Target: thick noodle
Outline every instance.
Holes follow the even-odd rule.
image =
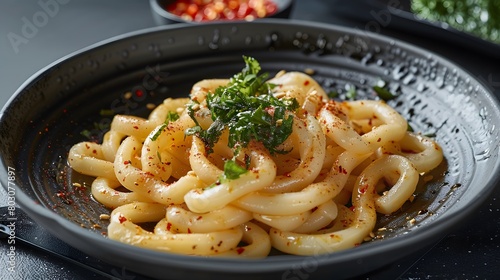
[[[269,81],[274,84],[272,94],[278,98],[295,98],[301,107],[295,112],[289,112],[293,122],[291,134],[279,147],[286,154],[272,154],[259,142],[253,140],[236,152],[228,144],[229,131],[225,130],[209,152],[206,143],[196,135],[186,135],[185,131],[198,124],[205,129],[212,124],[211,113],[206,103],[206,96],[228,83],[228,79],[202,80],[194,85],[188,98],[168,98],[154,109],[147,119],[125,115],[116,115],[101,144],[90,142],[76,143],[69,152],[68,163],[77,172],[94,177],[91,192],[95,200],[112,209],[108,231],[109,238],[132,245],[172,253],[218,257],[262,258],[267,256],[273,248],[288,254],[309,255],[339,251],[359,245],[374,231],[378,214],[389,215],[397,211],[412,198],[420,177],[438,166],[443,159],[442,150],[433,139],[407,131],[407,121],[384,101],[366,100],[337,102],[329,100],[324,90],[308,75],[297,72],[281,73]],[[224,163],[230,159],[248,170],[237,178],[224,179]],[[186,107],[192,100],[199,107],[194,116],[190,115]],[[155,223],[154,230],[147,230],[140,226],[144,223]],[[170,113],[178,114],[177,120],[166,120]]]

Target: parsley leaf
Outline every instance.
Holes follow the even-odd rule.
[[[391,100],[395,98],[396,96],[390,92],[387,88],[378,86],[373,86],[373,89],[377,94],[379,98],[385,101]]]
[[[251,57],[243,56],[245,66],[242,71],[234,75],[226,86],[219,87],[212,93],[208,93],[206,97],[207,106],[210,111],[213,122],[209,128],[205,130],[201,128],[194,117],[195,113],[194,108],[198,108],[195,101],[188,105],[188,113],[195,122],[196,126],[186,131],[186,134],[191,135],[195,134],[203,140],[210,152],[224,130],[229,129],[228,146],[232,148],[239,146],[246,147],[251,140],[260,141],[272,153],[284,153],[288,152],[276,148],[285,141],[292,132],[293,126],[293,117],[290,113],[300,107],[296,99],[278,99],[271,93],[275,85],[265,82],[268,77],[267,73],[259,74],[261,67],[257,60]]]
[[[176,112],[169,111],[167,114],[166,118],[165,123],[173,122],[179,119],[180,117],[178,113]]]
[[[154,135],[149,138],[153,141],[156,141],[158,137],[159,137],[161,133],[170,122],[173,122],[179,119],[180,115],[176,112],[169,111],[167,114],[165,122],[164,122]]]
[[[239,165],[234,161],[236,160],[227,160],[224,164],[224,168],[223,179],[221,180],[228,179],[230,180],[237,179],[243,174],[247,172],[247,169]]]
[[[357,95],[356,87],[353,85],[349,85],[346,93],[346,97],[349,99],[356,99]]]

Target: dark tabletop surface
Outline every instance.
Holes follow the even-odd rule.
[[[113,36],[136,30],[155,26],[149,7],[149,0],[51,0],[29,1],[1,0],[0,8],[0,108],[4,105],[10,97],[23,82],[40,69],[61,57],[79,49]],[[500,272],[500,201],[500,187],[497,187],[473,217],[432,247],[423,249],[418,253],[360,278],[365,279],[497,279]],[[472,48],[461,47],[460,43],[412,29],[408,24],[400,24],[394,10],[381,6],[368,6],[359,1],[298,0],[290,18],[336,24],[388,35],[428,49],[443,56],[466,69],[500,97],[500,60],[498,56]],[[123,269],[111,266],[89,257],[61,242],[57,238],[45,233],[19,211],[17,229],[20,235],[35,237],[36,245],[45,246],[64,254],[69,253],[82,263],[91,263],[96,267],[100,267],[103,272],[90,270],[78,264],[40,250],[31,245],[16,243],[16,275],[7,271],[9,257],[7,239],[0,240],[0,279],[149,279]],[[8,196],[4,189],[0,187],[0,206],[7,204]],[[25,25],[38,19],[35,29],[27,30]],[[392,5],[402,9],[405,1],[393,0]],[[23,40],[13,41],[14,36],[24,33]],[[366,1],[371,3],[384,1]]]

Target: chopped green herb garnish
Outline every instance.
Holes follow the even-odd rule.
[[[235,160],[226,160],[224,164],[224,170],[223,177],[230,180],[237,179],[243,174],[247,172],[247,169],[237,164]]]
[[[88,130],[86,129],[82,131],[81,130],[80,134],[85,137],[89,139],[91,138],[91,132]]]
[[[163,123],[160,127],[155,133],[154,135],[149,138],[153,141],[156,141],[157,139],[168,124],[167,123]]]
[[[379,98],[385,101],[387,101],[395,98],[396,96],[390,92],[387,88],[378,86],[373,86],[373,89],[377,94]]]
[[[408,123],[407,126],[407,131],[410,132],[414,132],[414,130],[412,126]]]
[[[356,99],[357,95],[357,92],[355,86],[350,86],[347,91],[346,96],[349,99]]]
[[[230,160],[226,160],[224,164],[224,170],[223,174],[219,176],[218,180],[214,183],[206,187],[205,189],[208,189],[212,188],[217,185],[228,181],[237,179],[242,175],[249,171],[247,169],[249,165],[249,163],[246,164],[246,168],[239,165],[234,158]]]
[[[170,122],[173,122],[179,119],[179,114],[175,112],[169,111],[167,114],[166,119],[165,121],[150,139],[155,142],[161,133]]]
[[[327,93],[327,96],[331,99],[337,98],[339,96],[338,92],[334,91],[331,91]]]
[[[173,122],[179,119],[180,115],[176,112],[169,111],[167,114],[167,116],[165,122],[167,125],[169,122]]]
[[[93,129],[89,130],[90,129],[85,129],[80,132],[81,135],[92,141],[96,141],[97,140],[97,136],[101,133],[109,130],[110,128],[110,123],[105,121],[100,121],[102,122],[94,122],[93,125]]]
[[[111,109],[101,109],[100,111],[100,115],[103,116],[111,116],[115,114],[115,111]]]
[[[94,122],[94,128],[101,131],[106,131],[110,129],[110,123],[106,122],[102,122],[102,121],[98,123],[96,122]]]
[[[197,105],[196,101],[192,101],[188,106],[188,113],[195,122],[196,126],[186,131],[187,136],[195,134],[201,138],[207,146],[209,153],[226,127],[229,131],[228,146],[232,148],[239,146],[246,147],[251,140],[260,141],[272,153],[284,153],[288,152],[276,148],[286,140],[293,130],[293,117],[289,114],[300,107],[296,99],[278,99],[272,94],[273,84],[266,83],[267,73],[259,74],[261,68],[258,62],[253,58],[244,56],[245,66],[241,72],[234,75],[226,86],[222,86],[207,95],[206,100],[213,122],[209,128],[205,130],[201,128],[194,117]]]

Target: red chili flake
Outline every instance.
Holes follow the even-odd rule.
[[[240,247],[239,246],[236,250],[238,254],[242,254],[245,250],[245,248]]]
[[[187,231],[187,233],[192,233],[190,228],[188,228]]]
[[[144,94],[145,93],[141,90],[139,89],[135,91],[136,96],[138,97],[142,97]]]
[[[125,222],[126,221],[127,221],[126,217],[125,217],[122,215],[121,214],[118,218],[118,219],[120,223],[121,224]]]
[[[131,160],[128,160],[124,161],[124,163],[125,165],[130,164],[131,164]]]
[[[169,222],[168,222],[166,227],[167,231],[170,231],[172,226],[173,225]]]
[[[361,194],[365,194],[368,188],[368,185],[363,185],[359,190],[359,191]]]
[[[139,126],[136,125],[132,127],[135,129],[139,129]]]
[[[92,153],[97,154],[97,150],[95,148],[92,152]]]
[[[202,219],[202,216],[199,216],[195,219],[198,220]]]
[[[347,170],[341,166],[339,166],[338,172],[343,174],[347,174]]]
[[[306,86],[310,84],[310,82],[311,81],[307,80],[304,82],[304,86]]]

